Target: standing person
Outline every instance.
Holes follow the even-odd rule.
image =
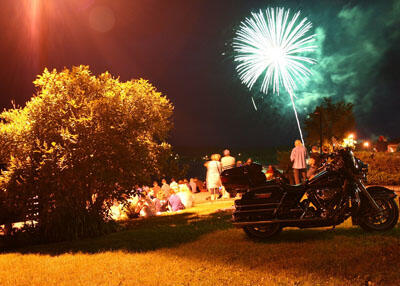
[[[213,154],[211,157],[211,161],[206,162],[204,165],[207,169],[206,181],[207,183],[207,188],[211,194],[211,200],[215,200],[218,197],[219,193],[219,188],[222,184],[221,183],[220,172],[221,174],[222,168],[220,161],[219,163],[220,158],[220,154]]]
[[[221,159],[222,171],[235,167],[235,158],[230,155],[230,150],[226,149],[223,151],[223,155],[224,155]]]
[[[307,153],[306,149],[302,144],[300,140],[296,140],[295,142],[295,146],[292,151],[290,158],[292,163],[293,161],[293,165],[292,167],[294,172],[295,184],[300,184],[301,181],[305,181],[306,179],[306,161]],[[303,180],[300,180],[300,174],[302,179]]]

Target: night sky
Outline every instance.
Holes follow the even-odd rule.
[[[320,1],[299,1],[145,0],[1,0],[0,5],[0,58],[0,108],[11,108],[11,100],[22,106],[34,94],[33,79],[46,67],[59,69],[81,64],[89,65],[94,74],[108,71],[124,80],[141,77],[149,80],[172,101],[175,107],[175,127],[169,140],[173,145],[182,146],[260,147],[265,146],[290,145],[299,136],[287,93],[262,95],[256,90],[249,91],[238,79],[233,60],[232,40],[242,20],[252,12],[269,7],[287,7],[311,20],[319,47],[314,57],[319,62],[313,66],[311,79],[297,91],[298,98],[296,102],[300,115],[303,119],[325,96],[354,103],[358,137],[374,139],[378,134],[398,139],[400,134],[400,1]],[[255,98],[258,111],[252,106],[251,95]]]

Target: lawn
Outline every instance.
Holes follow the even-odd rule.
[[[0,285],[173,285],[400,285],[400,227],[383,234],[372,234],[353,227],[348,222],[334,230],[328,229],[303,230],[295,229],[284,230],[276,239],[266,242],[255,242],[247,239],[242,230],[233,228],[229,221],[232,201],[203,204],[178,214],[125,222],[121,231],[98,238],[65,243],[50,244],[18,249],[0,255]]]

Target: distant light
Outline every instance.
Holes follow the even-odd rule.
[[[368,141],[364,141],[363,145],[366,149],[367,148],[371,145],[370,144]]]
[[[343,139],[343,141],[342,146],[345,147],[350,147],[354,148],[356,143],[358,142],[355,139],[355,135],[354,133],[350,133],[347,137]]]

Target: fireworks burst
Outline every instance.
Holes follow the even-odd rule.
[[[313,45],[315,34],[307,35],[313,25],[305,18],[299,20],[300,12],[295,13],[289,21],[290,11],[283,8],[269,8],[264,13],[261,9],[258,13],[252,13],[252,17],[246,19],[241,24],[233,43],[233,47],[235,54],[234,61],[238,63],[237,70],[241,80],[250,90],[262,75],[263,78],[260,90],[266,94],[268,93],[268,89],[272,86],[273,93],[279,94],[280,85],[289,93],[295,115],[301,138],[304,143],[295,105],[294,100],[295,95],[294,92],[297,87],[296,82],[304,82],[310,76],[311,72],[307,66],[315,63],[314,59],[304,56],[304,53],[313,52],[317,47]]]

